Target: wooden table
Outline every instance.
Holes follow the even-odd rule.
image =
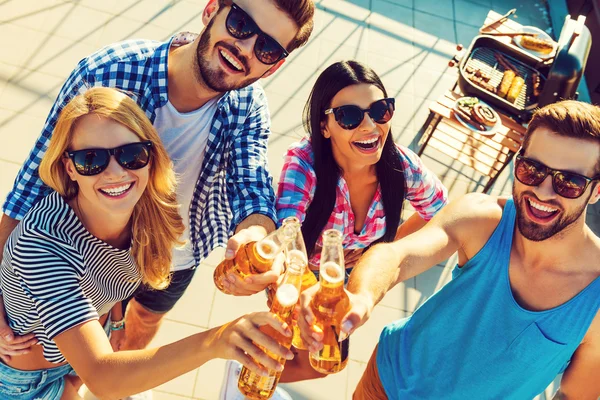
[[[484,194],[488,191],[502,172],[511,161],[523,142],[526,128],[501,112],[496,110],[500,116],[501,124],[493,135],[483,135],[467,128],[458,121],[452,112],[455,102],[462,94],[456,86],[429,105],[430,113],[420,132],[422,136],[420,141],[421,145],[418,154],[422,154],[427,146],[432,147],[489,178],[483,190]],[[501,24],[497,24],[488,30],[505,32],[518,31],[522,26],[511,19]],[[490,11],[484,25],[500,18],[501,14]],[[510,41],[509,37],[498,37],[498,39]]]

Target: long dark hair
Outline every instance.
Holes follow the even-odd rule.
[[[322,123],[325,118],[325,110],[330,108],[333,97],[341,90],[349,86],[359,84],[371,84],[380,89],[387,98],[387,93],[379,77],[371,68],[356,61],[341,61],[330,66],[318,77],[305,106],[303,116],[304,128],[310,133],[314,159],[314,167],[317,183],[314,197],[308,209],[302,226],[302,230],[308,254],[312,254],[318,238],[330,217],[335,204],[337,186],[342,171],[335,161],[333,154],[331,140],[322,136]],[[393,241],[399,225],[405,190],[405,180],[399,152],[393,141],[391,128],[383,147],[382,155],[376,166],[376,175],[381,188],[383,204],[386,220],[386,231],[381,241]]]

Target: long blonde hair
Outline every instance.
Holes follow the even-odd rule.
[[[182,244],[179,239],[185,228],[178,210],[179,206],[176,200],[176,179],[172,163],[154,127],[139,106],[125,94],[115,89],[102,87],[90,88],[84,93],[73,98],[63,109],[58,119],[48,148],[39,166],[39,174],[44,183],[56,191],[68,201],[78,194],[78,184],[69,178],[62,159],[72,141],[76,125],[81,117],[92,114],[108,118],[123,125],[138,136],[141,141],[149,140],[153,142],[148,184],[132,213],[132,254],[142,277],[142,282],[156,289],[162,289],[169,285],[173,245]]]

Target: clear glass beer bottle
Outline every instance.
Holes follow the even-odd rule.
[[[228,275],[232,273],[242,278],[252,275],[266,272],[271,268],[275,258],[285,245],[286,229],[296,229],[295,225],[293,228],[285,228],[292,224],[300,224],[297,218],[292,217],[285,220],[280,228],[272,232],[260,241],[247,243],[240,248],[233,260],[223,260],[216,268],[214,272],[214,282],[216,287],[223,293],[229,294],[224,284],[227,280]]]
[[[322,330],[324,336],[322,349],[317,352],[311,352],[309,356],[311,365],[316,371],[326,374],[336,373],[344,369],[347,364],[349,355],[349,336],[340,342],[339,338],[342,318],[350,309],[349,299],[344,289],[344,280],[345,276],[344,257],[341,232],[331,228],[323,233],[323,244],[320,268],[320,287],[310,305],[315,318],[315,325]]]
[[[292,315],[299,298],[303,272],[307,265],[307,259],[302,238],[299,234],[295,239],[287,243],[285,251],[286,255],[286,272],[282,281],[278,287],[273,300],[270,311],[276,315],[291,327]],[[252,400],[266,400],[272,396],[282,373],[276,370],[269,370],[267,376],[256,374],[243,366],[238,383],[238,388],[243,395]],[[261,331],[275,339],[282,345],[289,349],[291,345],[292,338],[283,335],[268,325],[260,326]],[[284,365],[286,358],[280,358],[263,348],[267,355]],[[297,228],[297,233],[301,232],[299,222]]]

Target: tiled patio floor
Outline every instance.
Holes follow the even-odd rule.
[[[493,0],[317,0],[316,29],[308,45],[292,54],[279,72],[263,82],[268,96],[273,124],[269,153],[270,168],[277,182],[286,148],[304,134],[301,125],[302,109],[312,85],[321,71],[334,61],[353,58],[366,62],[378,72],[391,95],[397,98],[397,111],[393,121],[393,135],[400,144],[410,145],[427,115],[427,104],[452,86],[456,78],[456,71],[447,67],[447,61],[454,55],[456,43],[467,45],[476,34],[490,8],[503,13],[514,7],[518,9],[519,23],[547,28],[548,22],[543,13],[542,1]],[[4,199],[20,166],[39,133],[61,85],[79,60],[104,45],[127,38],[167,39],[173,33],[186,30],[197,32],[202,29],[201,14],[206,1],[164,0],[0,0],[0,198]],[[349,399],[384,325],[409,314],[450,278],[450,268],[439,266],[393,289],[374,312],[369,322],[352,337],[351,362],[343,372],[314,382],[284,385],[294,399]],[[222,252],[216,251],[199,269],[188,291],[168,317],[153,344],[160,345],[231,320],[247,312],[267,309],[262,294],[242,299],[224,295],[215,290],[212,280],[213,267],[220,261]],[[154,390],[155,399],[217,399],[225,362],[217,359]],[[451,190],[452,199],[471,190],[482,190],[477,184],[479,178],[466,168],[459,167],[429,149],[423,158],[426,164],[440,176]],[[494,187],[493,193],[509,193],[511,185],[508,168]]]

